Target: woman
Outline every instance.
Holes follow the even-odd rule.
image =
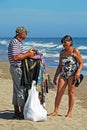
[[[55,105],[54,112],[47,115],[56,116],[58,114],[59,106],[63,95],[66,88],[66,86],[68,86],[68,90],[69,102],[68,111],[66,117],[72,117],[72,109],[74,104],[74,100],[75,86],[73,83],[73,81],[79,78],[81,70],[82,70],[83,63],[82,61],[82,57],[78,49],[74,48],[73,45],[73,41],[71,36],[68,35],[64,36],[61,40],[62,45],[63,43],[64,50],[61,51],[60,54],[59,64],[57,68],[56,72],[54,76],[53,82],[56,86],[57,84],[57,92],[55,100]],[[58,75],[59,77],[58,82],[57,79]]]

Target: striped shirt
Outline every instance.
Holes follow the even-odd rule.
[[[19,41],[15,38],[13,38],[10,42],[8,48],[8,59],[11,65],[18,67],[21,67],[22,62],[21,61],[21,60],[14,61],[12,58],[12,56],[14,56],[25,53],[22,45],[22,42]]]

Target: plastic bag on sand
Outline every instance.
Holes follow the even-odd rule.
[[[31,89],[29,89],[29,94],[26,102],[24,108],[24,119],[28,119],[32,121],[43,121],[47,119],[47,112],[40,103],[40,101],[38,97],[38,91],[36,89],[36,81],[34,81],[33,80]]]

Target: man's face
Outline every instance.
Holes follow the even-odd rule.
[[[24,32],[20,34],[20,36],[22,39],[23,41],[25,39],[27,35],[26,32]]]

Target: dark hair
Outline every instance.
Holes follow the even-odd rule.
[[[66,35],[61,39],[61,43],[63,43],[67,41],[72,41],[73,43],[72,37],[70,35]]]

